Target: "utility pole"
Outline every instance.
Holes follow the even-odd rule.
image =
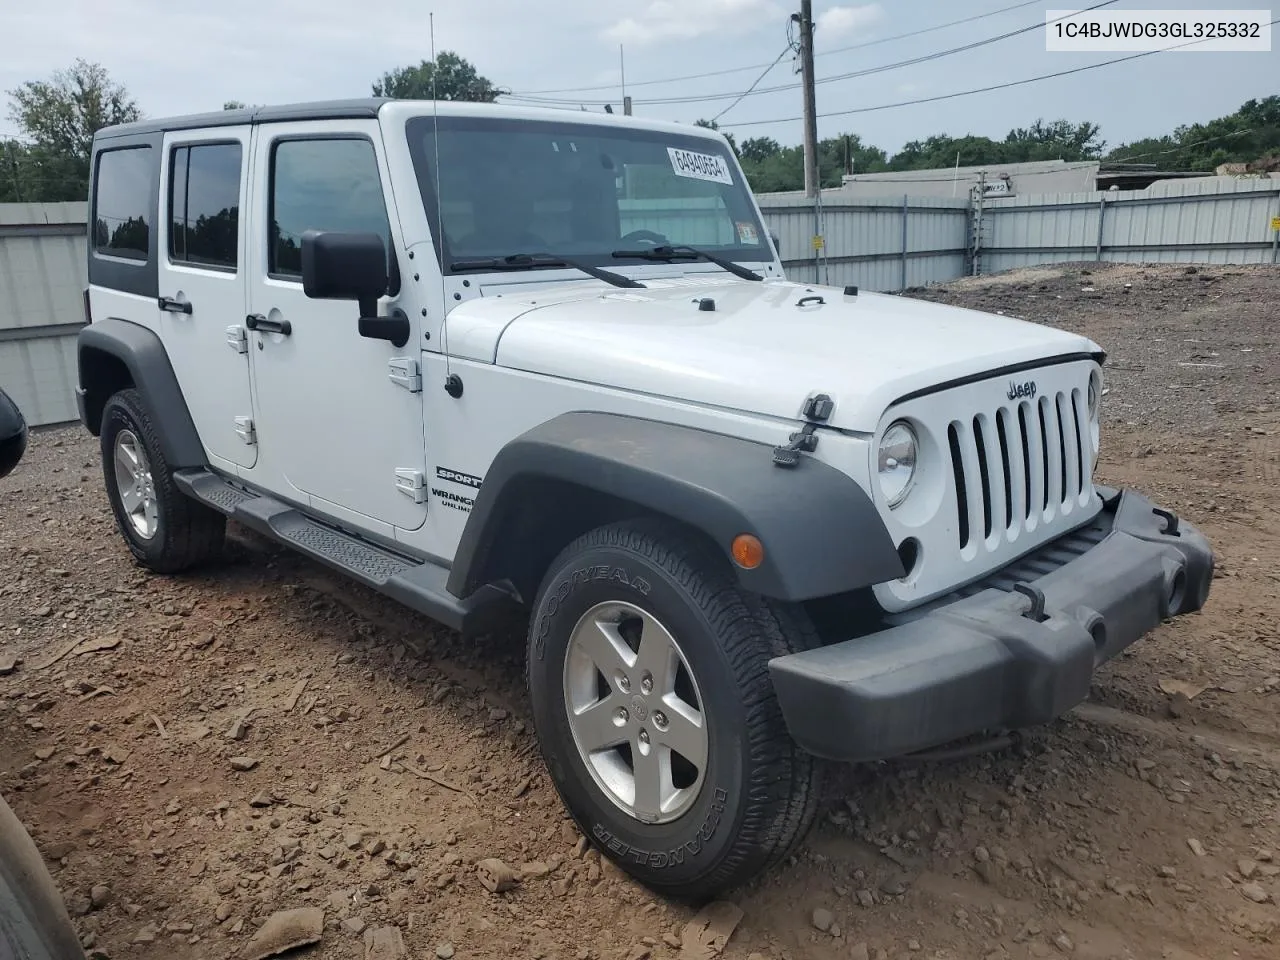
[[[623,45],[620,44],[620,67],[621,87],[623,106],[623,114],[629,116],[632,114],[632,102],[630,97],[626,95],[625,72],[625,57]]]
[[[812,0],[801,0],[801,10],[799,15],[801,64],[804,96],[804,134],[803,143],[805,167],[805,191],[808,198],[819,196],[820,188],[817,149],[816,103],[814,69]]]

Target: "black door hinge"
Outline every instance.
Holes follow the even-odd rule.
[[[818,438],[815,432],[818,425],[828,420],[834,408],[834,403],[828,395],[818,394],[808,398],[802,408],[802,415],[807,421],[799,431],[790,435],[788,445],[775,447],[773,451],[773,463],[778,467],[790,468],[798,465],[801,452],[811,452],[816,449]]]

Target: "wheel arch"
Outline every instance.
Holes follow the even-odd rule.
[[[134,387],[143,395],[157,425],[164,455],[172,469],[205,466],[205,452],[176,376],[159,336],[144,326],[117,318],[107,318],[83,328],[78,335],[77,355],[78,375],[77,401],[82,423],[95,436],[100,434],[103,412],[108,399],[119,390]]]
[[[614,414],[575,412],[559,416],[510,441],[498,454],[482,482],[457,551],[448,584],[451,593],[464,598],[485,584],[509,580],[524,598],[530,600],[550,561],[577,536],[601,524],[640,517],[666,517],[695,531],[726,558],[743,588],[778,600],[797,601],[847,592],[903,574],[902,563],[870,497],[855,481],[829,465],[806,457],[796,469],[782,470],[773,465],[770,445],[693,428]],[[752,571],[740,568],[729,559],[732,539],[743,532],[756,535],[765,546],[765,562]]]

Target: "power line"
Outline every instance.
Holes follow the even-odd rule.
[[[988,12],[904,33],[879,38],[829,50],[815,52],[815,58],[869,47],[904,39],[984,19],[1043,2],[1043,0],[1025,0],[1019,3]],[[730,75],[763,68],[765,64],[755,64],[697,74],[629,83],[631,87],[651,86]],[[536,90],[513,94],[520,97],[562,93],[576,93],[614,90],[617,84],[604,85]]]
[[[774,69],[784,56],[794,51],[790,42],[778,55],[775,59],[757,78],[747,90],[742,93],[739,97],[714,116],[710,122],[714,123],[735,107],[752,92],[765,77],[770,72]]]
[[[1118,163],[1132,160],[1178,152],[1185,149],[1190,149],[1201,145],[1255,132],[1255,128],[1247,128],[1247,129],[1235,131],[1220,135],[1203,139],[1190,143],[1180,144],[1168,149],[1154,151],[1122,157],[1108,158],[1106,162]]]
[[[1204,42],[1212,38],[1203,38],[1156,50],[1146,51],[1097,63],[1015,81],[930,97],[818,114],[820,118],[839,117],[874,112],[901,107],[940,101],[1024,85],[1044,80],[1075,74],[1157,54]],[[731,128],[793,122],[803,118],[793,116],[766,120],[745,121],[724,125]],[[1278,19],[1271,21],[1272,25],[1280,23]]]
[[[904,67],[917,65],[975,49],[1044,28],[1045,22],[1037,22],[1018,29],[955,47],[908,59],[817,79],[815,84],[824,84],[873,75]],[[675,97],[633,100],[635,104],[662,105],[700,103],[731,99],[740,99],[751,93],[759,95],[795,89],[802,85],[798,83],[787,83],[739,94],[735,92],[686,97]],[[561,104],[566,103],[600,105],[613,102],[609,100],[569,100],[510,94],[507,98],[524,102],[547,104]],[[1119,0],[1103,0],[1079,11],[1074,11],[1049,22],[1054,23],[1082,13],[1113,5]]]

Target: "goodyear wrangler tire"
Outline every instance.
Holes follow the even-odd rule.
[[[733,888],[788,856],[811,826],[819,794],[820,762],[795,746],[786,729],[767,671],[767,660],[814,645],[815,631],[800,611],[740,590],[725,560],[684,528],[661,521],[635,521],[598,528],[568,546],[552,564],[538,593],[530,631],[528,677],[539,743],[560,796],[586,836],[620,867],[650,887],[669,896],[695,900]]]
[[[105,403],[100,434],[105,489],[119,528],[131,552],[142,565],[157,573],[177,573],[217,557],[222,551],[225,534],[225,516],[185,496],[176,486],[159,441],[158,432],[142,395],[132,387],[115,394]]]

